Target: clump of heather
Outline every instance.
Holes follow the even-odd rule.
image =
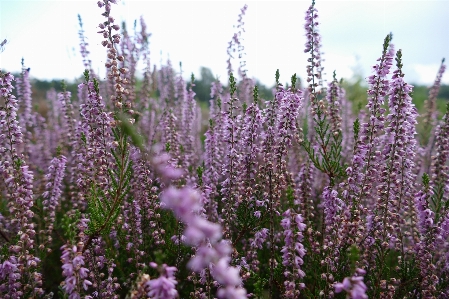
[[[41,275],[38,271],[40,260],[36,255],[36,233],[33,219],[34,213],[32,209],[34,205],[33,182],[34,177],[25,160],[23,155],[20,151],[20,147],[23,143],[23,135],[17,119],[18,103],[12,92],[12,82],[15,78],[9,73],[0,73],[1,96],[5,106],[0,113],[0,149],[3,155],[0,161],[0,172],[3,182],[2,198],[4,198],[7,209],[2,213],[9,217],[4,224],[5,230],[1,233],[3,240],[3,249],[1,269],[1,290],[6,298],[19,298],[23,296],[36,296],[44,293],[41,287],[42,283]]]
[[[34,110],[29,69],[24,66],[13,91],[14,76],[0,70],[0,268],[0,298],[199,298],[241,299],[251,298],[449,298],[449,106],[441,120],[436,112],[435,105],[445,66],[443,61],[430,91],[425,114],[419,116],[413,101],[413,87],[406,82],[402,57],[408,50],[395,50],[391,34],[387,34],[367,82],[366,108],[356,115],[335,70],[331,82],[324,81],[323,41],[319,33],[318,10],[314,1],[306,12],[304,22],[307,79],[303,88],[294,73],[288,86],[281,84],[281,71],[276,71],[272,98],[263,98],[255,81],[248,76],[243,35],[247,5],[241,9],[235,34],[227,47],[229,82],[217,80],[210,85],[209,117],[205,121],[194,91],[195,78],[185,82],[181,66],[175,71],[170,60],[160,66],[152,65],[149,34],[144,20],[136,21],[132,29],[118,25],[114,17],[116,0],[97,1],[100,22],[96,31],[102,36],[106,59],[106,78],[102,80],[94,74],[84,33],[95,29],[84,28],[80,18],[80,48],[84,79],[74,97],[62,83],[62,93],[51,90],[47,93],[48,115],[44,117]],[[136,77],[143,60],[143,81]],[[235,75],[232,64],[234,57],[239,62]],[[424,122],[417,130],[417,121]]]

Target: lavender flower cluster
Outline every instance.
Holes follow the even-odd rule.
[[[391,34],[386,36],[379,57],[368,79],[367,108],[356,114],[335,71],[332,82],[325,84],[317,8],[314,1],[305,14],[307,76],[304,87],[294,74],[287,86],[281,85],[278,71],[272,98],[262,100],[255,82],[247,74],[243,41],[245,5],[238,19],[237,33],[232,37],[228,50],[229,82],[216,81],[211,85],[209,121],[202,121],[203,112],[195,100],[194,77],[188,85],[169,61],[159,69],[151,64],[147,28],[143,18],[133,35],[116,23],[111,11],[116,0],[97,1],[103,20],[98,26],[106,52],[107,79],[101,81],[93,71],[80,17],[80,46],[85,72],[76,97],[64,89],[58,94],[52,89],[47,94],[49,108],[46,118],[34,111],[29,72],[25,65],[19,77],[0,71],[0,293],[0,298],[134,298],[170,299],[181,298],[215,298],[232,299],[257,298],[449,298],[449,106],[440,120],[435,104],[445,67],[443,60],[426,104],[428,109],[422,116],[425,134],[418,135],[416,127],[420,117],[412,99],[413,87],[404,81],[402,50],[395,51]],[[137,73],[139,59],[145,64],[143,81],[138,83]],[[231,58],[238,60],[238,78],[234,77]]]

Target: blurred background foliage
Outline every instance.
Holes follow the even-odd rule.
[[[364,109],[367,102],[367,94],[366,92],[368,87],[364,78],[360,75],[355,74],[354,77],[348,80],[342,80],[342,86],[345,87],[347,99],[353,103],[354,112],[358,112],[360,109]],[[61,80],[53,80],[49,81],[36,79],[31,77],[32,88],[32,92],[35,110],[45,117],[48,106],[48,102],[46,98],[47,92],[53,88],[57,92],[62,91]],[[201,107],[206,111],[209,104],[211,83],[217,80],[212,71],[206,67],[200,67],[200,78],[195,78],[195,85],[193,89],[196,94],[196,99]],[[420,114],[424,113],[425,106],[423,102],[428,98],[430,86],[418,85],[411,83],[414,87],[413,92],[413,101],[417,108]],[[444,113],[446,104],[449,100],[449,85],[441,85],[437,100],[437,108],[439,112],[439,119]],[[265,86],[256,80],[259,90],[259,94],[262,99],[269,100],[273,95],[272,91],[275,86]],[[78,84],[84,81],[81,75],[76,81],[66,82],[67,90],[72,93],[72,99],[76,98]],[[137,80],[137,90],[141,85],[141,80]],[[15,77],[21,74],[13,74]]]

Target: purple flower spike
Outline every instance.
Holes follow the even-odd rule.
[[[281,250],[283,259],[282,263],[286,268],[284,275],[286,279],[284,283],[286,289],[284,294],[286,298],[298,298],[301,289],[305,287],[304,283],[298,282],[305,277],[305,274],[301,267],[305,261],[303,261],[306,251],[302,243],[304,238],[303,233],[306,227],[303,217],[295,212],[294,210],[289,209],[282,214],[283,218],[281,221],[281,225],[284,230],[284,238],[285,244]]]
[[[51,161],[46,178],[47,179],[46,190],[42,195],[44,199],[42,203],[47,216],[46,226],[47,230],[43,232],[47,235],[47,242],[50,243],[51,241],[51,235],[53,228],[53,224],[55,221],[56,214],[56,210],[60,203],[60,199],[62,192],[62,182],[65,174],[64,173],[67,160],[65,156],[61,155],[56,157]]]
[[[81,252],[82,248],[82,245],[78,247],[66,244],[61,247],[61,249],[63,252],[61,256],[62,266],[62,273],[65,278],[62,288],[69,296],[69,298],[80,298],[80,293],[82,289],[86,290],[92,285],[91,281],[87,279],[88,277],[89,270],[83,266],[85,265],[84,257]]]
[[[209,266],[212,276],[223,286],[218,291],[218,297],[226,299],[233,298],[246,298],[246,290],[240,287],[242,281],[239,274],[239,269],[229,265],[231,248],[227,242],[219,240],[222,234],[221,226],[210,222],[197,215],[202,211],[201,198],[199,193],[195,190],[189,187],[184,187],[180,189],[170,186],[161,196],[162,207],[172,209],[178,219],[182,221],[186,224],[186,228],[184,232],[185,238],[184,243],[188,245],[193,245],[197,246],[196,253],[188,263],[188,267],[195,272],[200,272]],[[165,287],[171,286],[165,277],[157,282],[153,282],[154,286],[158,290]],[[163,293],[168,296],[175,293]],[[160,293],[151,293],[154,296]],[[162,299],[163,297],[156,297]]]

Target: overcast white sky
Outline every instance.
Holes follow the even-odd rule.
[[[294,72],[304,78],[307,57],[303,52],[305,40],[303,25],[305,12],[312,1],[155,1],[119,0],[119,4],[112,7],[112,15],[119,20],[126,20],[130,29],[134,20],[143,15],[151,33],[150,44],[152,62],[158,65],[169,57],[175,67],[182,60],[184,73],[187,78],[192,71],[198,76],[200,66],[207,66],[226,83],[226,47],[233,34],[240,8],[248,4],[247,14],[244,18],[246,32],[244,36],[248,74],[267,85],[273,85],[275,71],[279,67],[282,81],[287,82]],[[449,58],[449,0],[365,1],[316,0],[316,6],[318,10],[327,78],[336,70],[338,77],[351,78],[356,68],[366,77],[381,53],[383,39],[391,30],[396,49],[402,48],[406,80],[411,83],[432,84],[442,58]],[[61,0],[57,1],[41,0],[0,0],[0,40],[6,38],[8,42],[4,52],[0,54],[0,69],[16,72],[21,68],[20,59],[24,56],[26,66],[31,67],[31,76],[42,79],[72,79],[82,74],[83,66],[79,50],[77,13],[81,14],[95,70],[104,73],[105,50],[100,44],[101,38],[97,32],[103,10],[97,7],[96,0]],[[449,75],[445,74],[442,81],[449,85]]]

